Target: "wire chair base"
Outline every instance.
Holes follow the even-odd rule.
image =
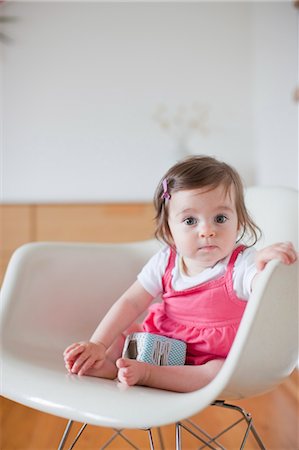
[[[255,440],[261,450],[267,450],[263,443],[253,424],[253,420],[251,414],[238,406],[229,404],[222,400],[218,400],[210,405],[228,409],[235,411],[241,415],[241,417],[230,425],[214,436],[210,435],[191,420],[187,419],[182,422],[178,422],[176,425],[176,450],[182,450],[182,429],[186,431],[201,442],[203,445],[197,448],[200,450],[206,448],[214,450],[226,450],[226,448],[220,443],[219,438],[239,424],[245,421],[246,425],[245,433],[239,449],[242,450],[244,449],[248,438],[251,433]]]
[[[245,421],[246,425],[246,429],[239,449],[244,450],[248,438],[251,433],[257,444],[261,450],[267,450],[263,443],[253,424],[252,415],[240,407],[235,405],[229,404],[219,399],[210,405],[232,410],[240,414],[241,417],[216,435],[212,436],[192,421],[193,420],[187,419],[181,422],[176,423],[176,450],[182,450],[182,430],[186,431],[203,444],[197,449],[200,450],[207,448],[214,450],[226,450],[219,440],[223,435],[231,430],[239,424]],[[123,429],[114,429],[114,433],[99,450],[103,450],[107,449],[116,437],[120,437],[135,450],[140,450],[123,432]],[[73,420],[69,420],[64,432],[58,448],[58,450],[65,450],[66,442],[73,424]],[[87,426],[87,424],[83,424],[67,450],[72,450]],[[145,430],[148,434],[149,446],[149,450],[155,450],[153,435],[151,429]],[[171,450],[164,446],[162,433],[160,428],[158,428],[159,448],[162,450]]]

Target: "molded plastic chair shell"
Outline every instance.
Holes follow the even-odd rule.
[[[176,422],[193,415],[210,405],[216,399],[236,399],[260,394],[273,388],[287,377],[296,366],[298,358],[298,294],[297,277],[298,265],[286,266],[276,261],[269,263],[261,275],[246,309],[234,344],[221,371],[209,385],[193,393],[177,393],[137,386],[127,388],[115,381],[69,375],[65,370],[62,354],[65,347],[72,342],[89,338],[97,324],[117,297],[132,283],[141,267],[157,249],[157,241],[148,241],[128,244],[33,243],[20,247],[14,254],[9,264],[1,291],[2,373],[2,395],[23,404],[48,413],[81,422],[115,428],[148,428]],[[278,219],[268,211],[269,220],[273,223]],[[283,217],[282,226],[287,220]]]

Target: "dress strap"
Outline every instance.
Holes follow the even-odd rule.
[[[247,248],[245,245],[241,245],[237,247],[236,247],[232,253],[229,261],[227,267],[227,271],[231,271],[233,268],[236,260],[239,254]]]
[[[162,282],[163,292],[165,292],[172,289],[172,283],[171,285],[172,277],[172,272],[175,265],[176,257],[177,253],[172,247],[168,247],[170,248],[170,252],[167,265],[164,274],[162,278]],[[241,245],[236,247],[232,253],[230,257],[225,275],[225,279],[232,279],[232,274],[235,262],[238,256],[243,250],[247,248],[245,245]],[[211,282],[212,281],[208,281],[200,285],[203,286]],[[215,283],[214,279],[211,283]],[[190,288],[189,290],[194,289]]]
[[[172,271],[175,265],[176,255],[176,251],[171,247],[169,247],[170,251],[170,252],[167,265],[163,276],[162,279],[162,284],[163,290],[165,293],[166,288],[171,286]]]

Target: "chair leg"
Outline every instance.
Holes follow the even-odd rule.
[[[211,445],[213,443],[217,445],[217,450],[226,450],[217,439],[226,431],[236,425],[236,423],[230,427],[218,434],[213,437],[212,436],[189,419],[187,419],[183,422],[187,423],[193,427],[196,431],[196,432],[200,432],[204,437],[205,438],[201,438],[195,433],[191,433],[196,437],[203,443],[210,448],[212,449],[216,448]],[[242,421],[244,419],[239,419],[238,423]]]
[[[121,437],[124,440],[135,450],[139,450],[130,439],[129,439],[123,434],[122,429],[114,429],[115,432],[101,448],[100,450],[103,450],[107,448],[117,436]],[[63,435],[59,444],[58,450],[63,450],[67,439],[72,427],[74,422],[71,420],[69,420],[64,431]],[[72,450],[79,439],[85,428],[86,428],[87,424],[85,422],[80,429],[68,450]],[[150,446],[150,450],[155,450],[154,442],[152,433],[152,429],[146,429],[147,432]],[[161,450],[164,450],[164,446],[162,434],[160,429],[158,429],[158,432]]]
[[[103,450],[107,448],[112,442],[115,438],[119,436],[120,437],[124,440],[135,450],[139,450],[139,448],[135,446],[135,445],[128,437],[123,434],[123,430],[121,429],[114,429],[115,433],[109,439],[99,450]],[[155,450],[154,442],[152,433],[151,429],[147,429],[142,431],[147,431],[149,441],[150,449],[151,450]]]
[[[66,427],[63,435],[59,445],[58,450],[63,450],[68,436],[70,431],[73,424],[73,421],[71,420],[70,419]],[[86,423],[84,424],[83,424],[72,443],[68,450],[72,450],[83,432],[87,425]]]
[[[216,401],[210,406],[216,406],[233,410],[237,412],[242,415],[242,417],[213,437],[208,434],[197,425],[189,419],[186,420],[182,423],[176,424],[176,450],[181,450],[182,446],[181,437],[181,428],[187,431],[204,444],[200,449],[207,447],[213,449],[217,448],[212,445],[216,444],[218,449],[226,450],[218,441],[221,436],[243,421],[245,421],[247,425],[246,429],[241,445],[238,449],[242,450],[244,449],[247,439],[251,432],[256,441],[256,442],[261,450],[266,450],[266,449],[262,441],[253,424],[253,420],[251,415],[243,409],[235,405],[228,404],[223,401]],[[202,437],[197,433],[201,433]]]
[[[73,421],[71,420],[69,420],[67,424],[62,437],[59,445],[58,450],[62,450],[64,447],[65,443],[70,431],[73,424]]]
[[[149,429],[147,430],[148,434],[148,435],[150,447],[151,450],[154,450],[154,443],[151,429]]]
[[[181,450],[181,423],[177,422],[179,423],[176,423],[176,450]]]
[[[202,443],[204,444],[201,448],[209,447],[210,449],[215,450],[219,450],[219,447],[221,450],[225,450],[224,446],[223,448],[219,443],[217,443],[216,438],[211,437],[190,420],[183,421],[188,423],[198,431],[199,431],[209,438],[209,440],[208,441],[203,438],[200,436],[189,427],[187,427],[185,423],[180,422],[176,424],[176,450],[182,450],[182,440],[181,429],[184,429],[197,439]],[[218,444],[217,448],[211,445],[214,441]]]
[[[240,413],[247,424],[247,428],[244,437],[243,441],[241,445],[240,450],[244,448],[247,438],[250,432],[251,432],[261,450],[266,450],[266,448],[263,443],[262,440],[253,424],[253,420],[251,414],[246,411],[240,407],[235,405],[228,404],[223,401],[217,401],[212,404],[212,405],[229,409],[236,411]]]
[[[160,446],[160,450],[165,450],[164,441],[161,428],[159,427],[158,426],[157,430]]]
[[[112,442],[115,438],[119,436],[120,437],[130,445],[134,450],[138,450],[138,449],[132,441],[123,434],[123,430],[121,429],[114,429],[115,432],[108,440],[100,449],[101,450],[103,450],[107,448]]]

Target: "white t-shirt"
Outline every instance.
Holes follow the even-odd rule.
[[[138,280],[146,291],[150,293],[153,297],[157,297],[162,294],[162,278],[165,272],[169,260],[170,250],[169,246],[164,246],[161,250],[156,253],[148,262],[137,276]],[[239,253],[234,265],[233,274],[233,287],[237,296],[241,299],[248,300],[251,290],[252,281],[257,272],[254,258],[256,251],[254,248],[250,247]],[[203,271],[195,276],[189,276],[183,273],[180,262],[181,258],[177,253],[174,268],[172,274],[172,286],[174,290],[181,291],[189,288],[220,277],[224,274],[231,255],[220,261],[214,266]]]

